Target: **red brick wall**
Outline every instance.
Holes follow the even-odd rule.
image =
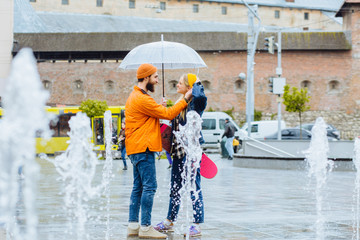
[[[356,96],[360,96],[358,84],[358,71],[351,68],[358,65],[352,61],[350,51],[329,52],[331,51],[293,51],[291,52],[283,52],[282,59],[283,76],[291,86],[299,87],[302,81],[307,80],[311,82],[310,92],[311,98],[310,105],[312,110],[341,110],[350,111],[356,107]],[[117,69],[119,63],[109,62],[104,63],[64,62],[38,63],[41,80],[48,80],[52,83],[50,103],[69,104],[79,104],[88,98],[106,100],[109,105],[124,105],[129,94],[136,82],[135,71]],[[246,85],[242,91],[235,91],[235,82],[239,80],[238,76],[240,72],[246,73],[246,52],[210,52],[212,53],[200,53],[209,68],[199,69],[199,75],[202,80],[209,80],[211,89],[207,91],[208,99],[208,108],[222,110],[233,109],[240,112],[245,111],[246,93]],[[276,76],[275,71],[277,64],[277,56],[262,52],[255,55],[255,78],[254,82],[255,94],[255,109],[265,112],[277,113],[276,95],[268,93],[268,77]],[[176,93],[170,93],[168,82],[172,80],[178,80],[181,74],[188,72],[198,73],[193,69],[183,70],[165,70],[167,98],[175,100],[179,97]],[[328,85],[331,80],[338,80],[340,84],[338,93],[329,93]],[[108,79],[114,82],[114,92],[107,93],[105,89],[105,83]],[[160,100],[162,87],[161,83],[162,77],[160,69],[160,81],[154,95],[155,99]],[[83,92],[75,91],[74,81],[83,80]]]

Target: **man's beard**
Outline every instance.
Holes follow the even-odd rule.
[[[148,82],[146,86],[146,89],[151,92],[154,92],[154,85],[156,84],[153,84],[149,82]]]

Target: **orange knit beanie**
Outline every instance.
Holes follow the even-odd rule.
[[[137,79],[141,79],[149,76],[155,73],[156,71],[157,73],[157,68],[154,66],[150,64],[146,63],[141,65],[140,66],[137,71]]]

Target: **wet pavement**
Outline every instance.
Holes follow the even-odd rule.
[[[218,175],[213,179],[202,179],[205,210],[205,222],[202,226],[202,236],[194,239],[210,240],[221,239],[235,240],[252,239],[316,239],[316,231],[315,224],[318,218],[316,212],[316,200],[314,194],[314,181],[310,181],[306,171],[257,169],[233,167],[233,161],[221,158],[219,154],[209,154],[210,158],[214,160],[219,170]],[[323,196],[324,203],[322,213],[325,220],[324,239],[351,239],[353,234],[354,217],[355,202],[354,193],[355,172],[342,172],[338,171],[330,174]],[[76,224],[72,223],[72,231],[64,213],[63,204],[63,198],[60,194],[61,184],[56,180],[59,176],[51,163],[38,159],[41,167],[37,205],[39,221],[38,232],[38,240],[53,239],[78,239],[76,235]],[[113,177],[110,190],[110,239],[127,239],[126,235],[129,201],[132,185],[132,167],[128,160],[128,170],[124,172],[122,160],[115,160],[113,168]],[[152,225],[161,221],[166,217],[169,198],[170,169],[166,159],[156,160],[158,186],[158,190],[155,196],[152,217]],[[87,239],[105,239],[106,226],[106,198],[89,201],[91,219],[86,224]],[[182,208],[175,232],[169,235],[168,239],[184,239],[182,232],[186,223],[185,213]],[[98,166],[95,184],[101,180],[103,162]],[[128,239],[137,240],[136,236]]]

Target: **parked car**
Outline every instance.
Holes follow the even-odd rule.
[[[336,138],[338,140],[340,140],[340,133],[333,125],[329,124],[327,124],[327,129],[326,127],[327,132],[327,136],[329,137]],[[311,131],[313,127],[316,124],[312,123],[306,123],[301,125],[302,128],[307,130],[310,131]],[[298,128],[301,126],[297,126]]]
[[[251,130],[250,137],[256,139],[264,139],[265,136],[268,136],[278,132],[278,124],[279,124],[277,120],[271,120],[269,121],[255,121],[251,122]],[[249,124],[245,123],[242,127],[242,131],[243,130],[247,132],[248,130],[247,125]],[[281,129],[285,129],[286,127],[286,123],[283,121],[281,121]]]
[[[300,128],[286,128],[281,131],[281,139],[283,140],[310,140],[311,138],[311,132],[305,129],[302,129],[302,138],[300,139]],[[277,132],[275,133],[265,137],[264,140],[277,140],[278,134]]]
[[[301,129],[302,131],[302,138],[300,138],[300,128],[295,128],[287,128],[282,130],[281,133],[281,140],[310,140],[312,136],[312,133],[309,131],[305,129]],[[264,140],[277,140],[277,133],[275,133],[264,138]],[[331,136],[327,136],[329,142],[330,141],[337,141],[338,139]]]
[[[229,118],[230,122],[234,125],[236,129],[235,136],[238,139],[240,136],[240,128],[233,120],[229,115],[223,112],[204,112],[202,116],[202,132],[205,142],[202,146],[204,150],[213,148],[218,149],[220,149],[221,145],[221,136],[222,136],[224,132],[225,118]]]

